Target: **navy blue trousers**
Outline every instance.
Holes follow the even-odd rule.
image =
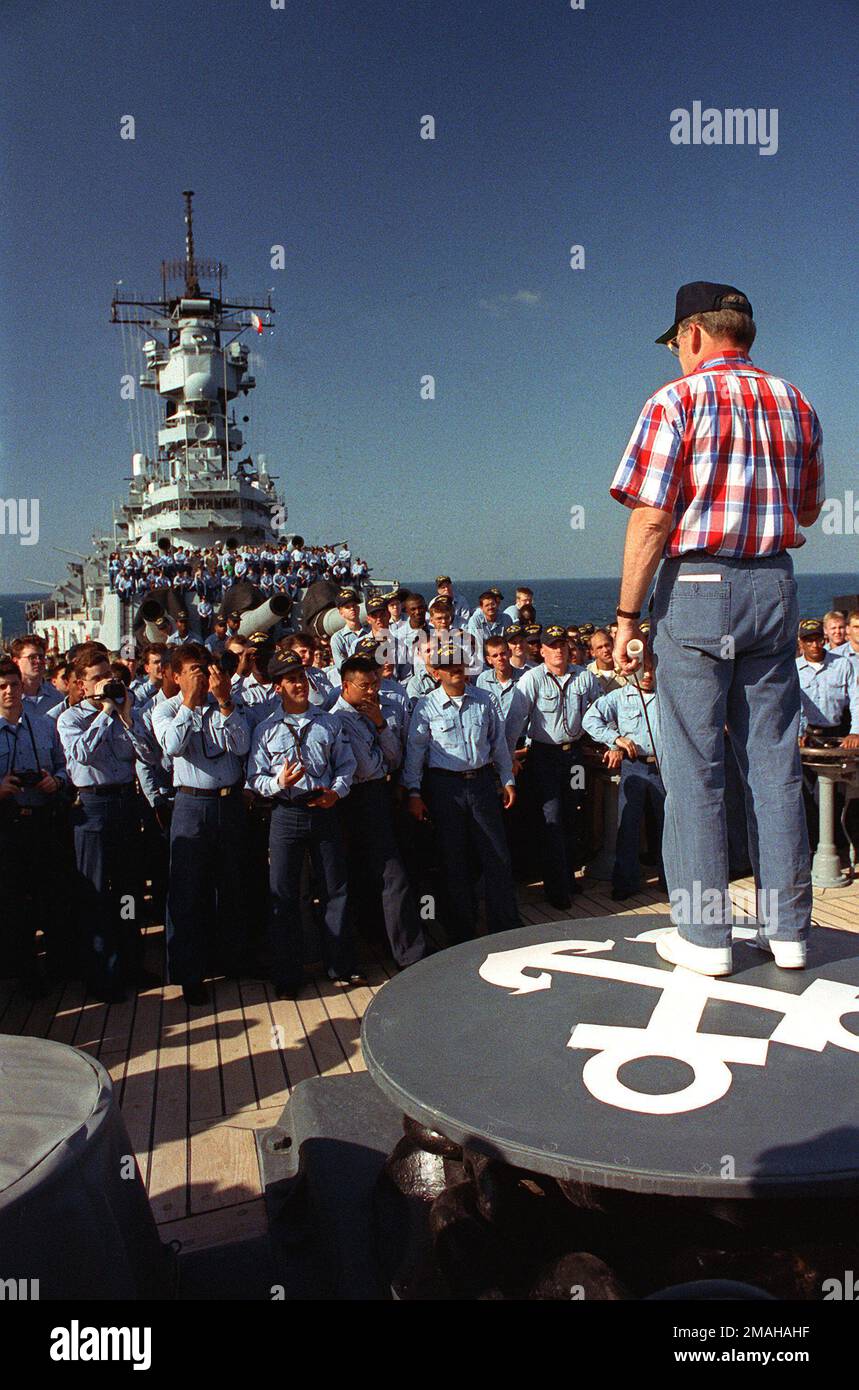
[[[130,783],[127,790],[98,795],[84,788],[79,791],[79,804],[73,809],[72,820],[79,895],[80,920],[88,982],[97,990],[116,987],[131,980],[141,965],[141,943],[138,918],[142,907],[142,883],[139,870],[140,829],[135,787]]]
[[[527,768],[533,796],[541,818],[541,853],[544,888],[548,896],[561,899],[568,899],[576,867],[581,857],[581,814],[579,806],[580,790],[573,787],[573,769],[581,764],[580,749],[578,742],[565,752],[561,747],[535,741],[531,744],[527,759]]]
[[[648,805],[652,808],[655,818],[660,848],[658,870],[661,878],[663,872],[661,860],[661,841],[664,822],[665,791],[655,765],[639,760],[624,759],[621,767],[618,803],[618,825],[612,882],[613,888],[633,893],[640,887],[641,877],[639,853],[641,825]]]
[[[300,883],[305,854],[308,850],[324,896],[322,943],[323,965],[343,979],[355,971],[354,947],[348,913],[346,853],[337,808],[304,807],[277,802],[272,809],[270,833],[270,896],[269,933],[273,981],[298,988],[303,978],[303,937],[300,910]]]
[[[390,785],[384,778],[353,784],[349,796],[340,804],[353,866],[351,880],[366,885],[376,898],[380,892],[386,931],[394,961],[404,967],[413,964],[426,954],[427,944],[394,831]]]
[[[472,778],[450,776],[431,770],[425,773],[423,793],[435,827],[445,896],[445,921],[450,942],[458,944],[475,936],[475,906],[469,878],[470,851],[474,852],[482,868],[486,906],[487,929],[490,933],[521,926],[496,781],[492,769],[486,766]]]
[[[241,880],[245,858],[245,806],[238,790],[225,797],[197,798],[177,791],[170,829],[170,861],[166,931],[169,980],[182,986],[198,984],[214,968],[231,973],[239,971],[245,945],[245,916]]]

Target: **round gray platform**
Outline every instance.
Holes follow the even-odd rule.
[[[3,1281],[15,1280],[17,1299],[122,1299],[170,1297],[172,1290],[170,1255],[161,1244],[107,1071],[93,1057],[66,1046],[38,1038],[0,1035],[0,1245]]]
[[[467,943],[424,960],[384,986],[366,1012],[362,1032],[364,1056],[374,1081],[407,1115],[456,1141],[552,1177],[630,1190],[725,1198],[859,1193],[859,1031],[859,968],[859,937],[823,928],[813,929],[806,971],[784,971],[735,934],[733,976],[715,981],[671,966],[658,957],[652,939],[667,926],[665,917],[625,916],[531,926]]]

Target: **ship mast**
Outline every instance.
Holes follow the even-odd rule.
[[[201,292],[197,276],[194,252],[193,223],[193,215],[192,200],[194,195],[193,190],[184,190],[183,195],[185,203],[186,247],[186,261],[185,282],[187,295],[196,296]]]

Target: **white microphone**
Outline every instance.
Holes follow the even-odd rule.
[[[627,644],[626,653],[627,659],[635,663],[633,670],[636,670],[642,663],[644,649],[644,645],[642,641],[638,639],[632,639]]]

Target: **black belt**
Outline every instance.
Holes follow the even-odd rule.
[[[98,796],[127,794],[134,791],[134,784],[132,781],[120,784],[111,784],[84,786],[77,788],[78,796],[89,795],[93,795]]]
[[[192,797],[210,799],[222,797],[226,797],[241,790],[241,784],[237,783],[226,787],[207,789],[186,787],[181,785],[176,787],[176,793],[183,793]]]
[[[489,768],[489,763],[475,770],[460,771],[438,768],[431,768],[427,769],[428,773],[445,777],[451,777],[463,779],[475,779]]]
[[[532,742],[532,748],[549,749],[555,751],[569,752],[579,747],[580,739],[573,740],[562,743],[552,743],[535,739]]]

